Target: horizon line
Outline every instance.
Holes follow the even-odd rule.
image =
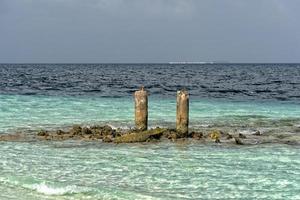
[[[223,64],[300,64],[300,62],[238,62],[220,61],[221,62],[215,61],[200,62],[196,61],[185,61],[175,62],[171,61],[173,62],[6,62],[0,63],[1,64],[160,64],[179,65],[185,64],[196,65],[204,65]]]

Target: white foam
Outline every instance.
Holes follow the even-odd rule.
[[[128,130],[132,127],[128,126],[121,126],[123,125],[119,126],[110,124],[107,125],[109,126],[113,129],[118,129],[118,128],[126,130]]]
[[[78,193],[82,192],[78,187],[73,185],[64,187],[56,187],[50,186],[43,182],[43,183],[31,185],[31,189],[35,190],[39,193],[41,193],[47,195],[60,195],[71,194]]]
[[[0,183],[16,185],[22,185],[22,187],[28,189],[37,191],[39,193],[47,195],[52,195],[56,196],[68,194],[75,194],[84,192],[88,192],[88,189],[86,188],[82,188],[74,185],[64,186],[66,187],[51,186],[46,184],[45,182],[33,184],[23,184],[18,180],[12,180],[8,178],[2,177],[0,177]]]

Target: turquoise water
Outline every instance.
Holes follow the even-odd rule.
[[[86,124],[108,124],[119,127],[129,128],[134,126],[134,107],[132,97],[116,98],[91,97],[85,96],[81,97],[59,96],[48,96],[0,95],[0,133],[6,133],[26,130],[37,130],[41,128],[54,128],[72,125],[73,123]],[[274,102],[236,101],[201,99],[191,97],[190,104],[190,117],[191,127],[199,128],[210,126],[223,126],[242,127],[246,126],[250,128],[267,127],[300,126],[300,104],[291,102]],[[149,104],[149,116],[150,126],[174,126],[176,111],[176,99],[156,97],[150,97]]]
[[[231,198],[240,199],[300,199],[300,146],[279,145],[279,144],[251,146],[204,145],[196,142],[182,143],[171,143],[167,142],[159,143],[118,145],[76,141],[64,142],[38,142],[32,143],[0,142],[0,199],[227,199]],[[133,127],[133,100],[131,96],[120,98],[111,98],[82,96],[52,96],[0,95],[0,133],[12,133],[20,131],[35,131],[41,128],[50,129],[54,128],[67,127],[75,123],[84,124],[109,124],[113,126],[128,128]],[[215,127],[245,130],[259,129],[257,130],[273,129],[278,132],[289,132],[300,126],[300,106],[297,102],[247,101],[230,101],[223,99],[203,99],[190,97],[190,115],[191,127],[198,128]],[[149,100],[149,118],[151,126],[174,126],[176,104],[175,99],[151,96]]]
[[[212,146],[194,143],[169,143],[117,145],[82,142],[72,142],[22,143],[0,142],[1,157],[0,162],[0,199],[144,199],[279,199],[300,199],[300,151],[299,147],[285,145],[229,147],[222,145],[216,145]]]

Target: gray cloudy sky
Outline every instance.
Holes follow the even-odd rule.
[[[254,62],[300,62],[300,0],[0,0],[0,63],[15,62],[157,62],[182,61],[211,61]]]

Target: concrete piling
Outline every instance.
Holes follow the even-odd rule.
[[[148,92],[143,88],[145,87],[140,87],[142,88],[134,93],[135,105],[135,123],[136,129],[140,131],[144,131],[147,130],[148,124]]]
[[[181,137],[186,137],[188,133],[189,115],[189,95],[187,91],[185,90],[181,90],[177,92],[177,101],[176,120],[176,129],[178,133],[179,133]]]

